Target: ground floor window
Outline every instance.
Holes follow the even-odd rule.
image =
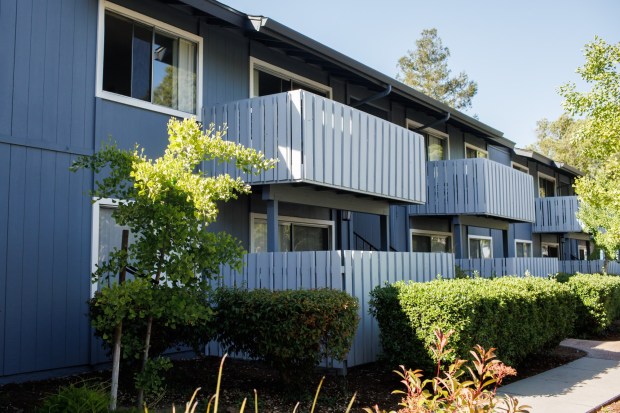
[[[279,239],[280,251],[284,252],[295,251],[321,251],[333,249],[333,242],[332,238],[334,233],[333,229],[334,225],[334,221],[329,221],[289,217],[280,217],[278,221],[279,227]],[[252,214],[251,225],[251,252],[267,252],[267,220],[265,215],[256,214]]]
[[[476,236],[468,236],[469,254],[469,258],[482,259],[493,258],[492,247],[492,237]]]
[[[412,230],[411,233],[412,240],[411,247],[411,252],[452,252],[452,237],[450,233],[446,233],[425,231]]]
[[[541,256],[544,257],[555,258],[559,258],[559,244],[557,243],[541,243]]]
[[[516,253],[516,257],[532,257],[532,242],[528,240],[515,240]]]
[[[586,245],[579,245],[579,260],[587,260],[588,258],[588,250]]]

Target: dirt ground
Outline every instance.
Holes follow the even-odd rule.
[[[283,388],[278,375],[263,363],[237,360],[225,360],[219,411],[236,412],[245,397],[249,403],[253,403],[254,388],[257,392],[260,412],[292,412],[297,401],[301,402],[301,411],[308,411],[316,388],[325,371],[319,371],[304,387],[304,393],[292,392]],[[346,377],[328,374],[324,382],[318,402],[317,412],[343,412],[353,394],[357,393],[354,411],[361,412],[363,407],[369,407],[378,404],[383,409],[396,409],[401,396],[390,394],[393,390],[402,388],[398,376],[392,372],[393,368],[377,363],[350,368]],[[157,405],[164,411],[169,411],[172,404],[183,406],[197,387],[201,387],[198,397],[201,402],[199,411],[203,411],[209,396],[214,392],[220,359],[213,357],[207,357],[202,359],[175,361],[174,368],[166,374],[167,390]],[[59,379],[0,386],[0,412],[34,412],[45,396],[55,392],[61,386],[86,380],[101,382],[109,380],[109,370]],[[533,375],[569,362],[583,356],[584,352],[564,347],[559,347],[549,353],[533,356],[517,367],[518,379]],[[121,393],[120,405],[131,406],[135,395],[131,393]],[[131,389],[131,381],[127,374],[121,381],[120,389]]]

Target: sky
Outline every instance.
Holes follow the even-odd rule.
[[[620,42],[620,0],[511,0],[444,0],[440,2],[428,0],[374,0],[219,0],[244,13],[261,15],[271,18],[368,66],[392,77],[397,73],[396,63],[407,51],[414,48],[422,30],[435,27],[444,44],[451,52],[448,64],[454,75],[462,71],[478,83],[478,92],[472,101],[472,108],[464,113],[478,116],[480,121],[503,132],[505,137],[516,142],[519,148],[536,141],[536,122],[542,118],[555,119],[563,113],[562,100],[556,90],[565,82],[575,82],[583,91],[588,86],[579,81],[576,69],[584,62],[583,47],[597,35],[611,43]]]

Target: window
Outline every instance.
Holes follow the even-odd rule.
[[[121,249],[122,237],[122,231],[129,228],[118,225],[112,216],[113,212],[119,202],[111,199],[99,199],[93,204],[92,227],[93,228],[92,235],[91,268],[93,273],[97,269],[97,265],[103,264],[109,257],[110,253],[117,249]],[[116,274],[105,280],[100,280],[98,284],[94,284],[90,287],[92,295],[97,290],[99,286],[104,284],[108,285],[116,280]],[[129,243],[133,242],[133,234],[129,233]]]
[[[320,96],[331,98],[331,88],[322,84],[295,74],[252,57],[250,59],[250,72],[251,74],[250,89],[251,96],[255,97],[268,95],[295,90],[302,89]]]
[[[333,221],[325,221],[299,218],[285,217],[279,217],[279,237],[280,251],[284,252],[293,251],[320,251],[331,250],[333,247]],[[265,215],[256,214],[252,214],[251,223],[251,252],[267,252],[267,220]]]
[[[518,170],[527,174],[529,174],[529,168],[520,164],[513,162],[512,163],[512,168]]]
[[[202,38],[112,3],[102,2],[99,27],[98,52],[97,95],[106,99],[182,117],[193,115],[200,117],[199,109],[201,100],[201,70]]]
[[[443,132],[430,128],[425,128],[420,132],[424,137],[426,148],[428,161],[436,161],[449,159],[449,135]],[[423,126],[422,124],[409,120],[408,119],[407,124],[409,130],[414,130]]]
[[[416,230],[412,230],[411,233],[412,238],[411,251],[414,252],[445,252],[447,253],[452,252],[452,237],[450,233],[429,232]]]
[[[579,260],[587,260],[588,258],[588,251],[587,246],[583,245],[579,245]]]
[[[532,241],[526,240],[515,240],[516,253],[516,257],[532,257]]]
[[[469,258],[493,258],[492,249],[492,237],[474,236],[468,236],[469,250]]]
[[[542,257],[557,258],[559,258],[559,244],[557,243],[541,243],[541,253]]]
[[[539,191],[539,195],[541,198],[546,197],[552,197],[556,196],[555,187],[556,181],[553,177],[540,173],[538,175]]]
[[[465,144],[465,156],[467,159],[476,158],[488,158],[488,152],[484,150],[469,144]]]

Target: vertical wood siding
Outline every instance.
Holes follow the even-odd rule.
[[[476,272],[483,277],[506,276],[512,275],[523,276],[528,272],[533,276],[540,277],[546,277],[555,274],[560,270],[559,261],[555,258],[516,258],[479,259],[456,259],[455,262],[458,267],[468,275],[472,276]]]
[[[582,228],[577,219],[576,215],[578,208],[578,200],[576,196],[563,196],[561,197],[548,197],[535,199],[535,213],[536,219],[533,228],[533,232],[538,233],[553,233],[576,232],[582,232]]]
[[[245,255],[243,271],[238,272],[222,266],[221,277],[213,283],[219,285],[245,287],[249,289],[264,288],[272,290],[299,289],[330,288],[345,291],[358,299],[360,320],[347,363],[349,367],[375,361],[380,352],[378,323],[369,313],[369,305],[370,293],[375,287],[398,281],[424,282],[435,279],[438,274],[446,278],[452,278],[454,274],[454,260],[452,254],[354,251],[312,251],[310,252],[254,253]],[[222,355],[218,343],[210,343],[205,350],[210,354]]]
[[[206,122],[213,122],[216,126],[227,124],[227,139],[238,142],[261,151],[268,157],[279,159],[276,168],[256,176],[244,174],[238,174],[246,181],[255,184],[297,182],[305,182],[407,202],[425,202],[424,174],[425,168],[423,141],[421,136],[396,125],[337,102],[303,91],[294,91],[244,100],[213,107],[207,111]],[[238,177],[237,171],[228,164],[214,165],[209,166],[212,173],[227,173]]]
[[[601,273],[604,266],[604,261],[600,260],[566,260],[564,261],[560,261],[560,267],[559,271],[571,274],[580,273],[588,274]],[[620,275],[620,263],[616,261],[608,261],[607,274]]]
[[[457,159],[459,160],[433,161],[427,163],[427,201],[425,205],[411,205],[409,210],[412,215],[483,215],[527,222],[533,222],[535,218],[533,180],[531,176],[496,162],[485,159]]]

